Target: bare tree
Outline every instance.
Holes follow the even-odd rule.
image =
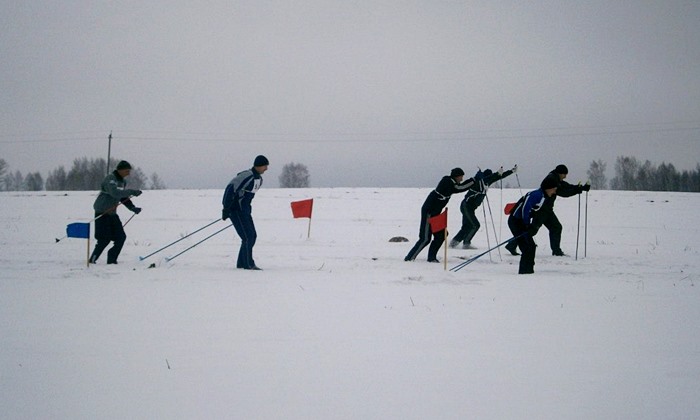
[[[284,165],[281,173],[279,177],[279,183],[281,188],[305,188],[309,187],[309,182],[310,176],[307,168],[304,164],[292,162]]]
[[[636,177],[640,165],[636,158],[632,157],[619,156],[616,160],[615,167],[615,176],[611,181],[611,189],[620,190],[626,190],[633,191],[637,190],[636,185]]]
[[[167,188],[163,181],[160,178],[157,173],[154,172],[151,176],[151,178],[150,189],[155,190],[160,190],[165,189]]]
[[[42,176],[38,171],[33,173],[28,173],[24,179],[23,186],[25,191],[42,191],[44,188],[44,181]]]
[[[2,191],[6,189],[5,183],[5,179],[6,173],[9,167],[7,163],[4,159],[0,159],[0,191]]]
[[[24,178],[21,172],[18,170],[13,173],[8,173],[4,178],[4,185],[6,191],[19,191],[23,190],[24,186]]]
[[[67,174],[63,166],[59,166],[56,170],[50,171],[48,175],[45,183],[45,187],[47,191],[63,191],[67,189]]]
[[[598,190],[607,188],[607,179],[605,175],[605,171],[607,166],[606,163],[599,159],[599,160],[591,162],[590,168],[588,169],[587,174],[591,183],[592,188]]]

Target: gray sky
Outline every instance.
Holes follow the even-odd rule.
[[[507,1],[255,0],[194,2],[184,1],[0,1],[0,156],[15,170],[46,173],[62,164],[69,170],[75,157],[106,157],[108,132],[113,131],[112,156],[128,160],[149,175],[155,171],[170,188],[223,187],[237,171],[250,167],[255,154],[265,154],[271,161],[265,184],[274,187],[283,164],[297,161],[309,167],[312,186],[430,187],[457,165],[470,174],[478,168],[519,165],[522,186],[534,186],[559,162],[569,165],[571,181],[585,180],[590,161],[601,158],[608,163],[607,177],[612,178],[615,157],[623,155],[658,163],[671,162],[679,169],[694,169],[700,158],[700,1]]]

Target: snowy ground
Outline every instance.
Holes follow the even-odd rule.
[[[420,207],[428,189],[322,189],[292,190],[262,188],[253,204],[259,238],[254,255],[262,273],[234,269],[239,241],[231,228],[170,262],[164,260],[226,224],[221,222],[142,262],[139,258],[218,218],[221,191],[147,191],[134,201],[145,210],[125,227],[129,236],[118,266],[85,266],[86,240],[63,237],[67,223],[90,220],[94,192],[0,193],[0,418],[7,419],[457,419],[473,418],[700,419],[700,281],[700,230],[696,214],[700,204],[700,194],[593,191],[589,195],[587,258],[583,258],[583,231],[578,260],[574,260],[578,198],[557,199],[556,210],[564,226],[563,248],[572,257],[552,257],[545,232],[541,232],[534,276],[517,276],[517,257],[492,254],[456,273],[425,261],[426,251],[412,264],[402,260],[417,237]],[[519,196],[521,191],[491,189],[489,196],[498,232],[504,237],[508,230],[498,208]],[[291,219],[290,200],[315,198],[311,237],[307,240],[307,219]],[[457,257],[484,251],[487,243],[484,227],[474,239],[479,251],[449,250],[449,267],[462,262]],[[459,195],[450,202],[450,231],[459,230]],[[392,236],[406,236],[410,243],[388,243]],[[123,222],[131,214],[120,208]]]

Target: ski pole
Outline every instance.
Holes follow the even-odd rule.
[[[503,212],[499,212],[499,237],[502,237],[503,216]],[[503,182],[501,177],[500,184],[500,209],[503,209]]]
[[[518,183],[518,187],[520,191],[520,195],[522,196],[523,195],[521,185],[519,179],[518,173],[516,171],[515,176],[516,174],[516,179]]]
[[[588,191],[586,191],[585,202],[585,206],[584,227],[584,258],[588,257],[587,256],[587,218],[588,198]]]
[[[515,240],[528,232],[524,232],[517,236],[515,236],[507,240],[502,242],[494,247],[480,254],[470,258],[467,260],[451,268],[450,271],[454,271],[454,272],[458,271],[465,266],[475,261],[487,253],[493,250],[502,246],[512,240]]]
[[[123,227],[125,227],[133,218],[136,214],[135,212],[122,226]]]
[[[492,223],[493,229],[494,231],[495,243],[499,243],[499,237],[496,233],[495,224],[490,204],[488,197],[488,195],[486,195],[486,200],[490,216]],[[502,262],[502,257],[501,253],[500,248],[498,248],[499,258]]]
[[[186,252],[204,242],[212,237],[233,226],[234,225],[230,224],[225,227],[208,236],[200,241],[189,247],[177,254],[171,257],[166,257],[164,261],[169,262]]]
[[[578,206],[577,227],[576,247],[575,256],[575,260],[579,259],[578,258],[579,242],[580,232],[581,200],[581,196],[582,195],[578,194]]]
[[[491,248],[488,230],[488,221],[486,217],[486,209],[483,205],[482,207],[484,218],[484,222],[487,239],[487,245],[489,249]],[[490,251],[489,253],[489,258],[492,263],[493,261]]]
[[[221,220],[222,219],[217,219],[212,222],[186,235],[175,241],[168,244],[146,256],[141,257],[141,255],[139,258],[140,262],[159,252],[191,236]]]

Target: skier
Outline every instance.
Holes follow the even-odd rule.
[[[434,234],[431,233],[429,218],[439,215],[447,204],[452,194],[457,193],[464,192],[475,183],[473,177],[463,182],[464,172],[461,168],[453,168],[449,176],[444,176],[435,189],[430,192],[424,202],[421,208],[421,218],[419,232],[419,239],[403,260],[406,261],[414,261],[420,252],[430,243],[428,254],[428,262],[439,262],[436,256],[438,251],[445,240],[445,229]],[[434,237],[431,244],[431,236],[435,236]]]
[[[97,242],[89,260],[94,265],[106,247],[113,241],[114,244],[107,253],[107,264],[118,264],[117,260],[126,239],[126,235],[116,209],[120,203],[136,214],[141,213],[141,208],[135,206],[130,199],[131,195],[137,197],[143,192],[126,188],[127,182],[125,178],[129,176],[132,166],[126,161],[120,161],[113,172],[107,175],[101,183],[100,191],[93,205],[95,213],[95,237]]]
[[[537,214],[533,224],[539,229],[543,224],[549,231],[550,247],[554,256],[566,256],[560,246],[561,242],[562,226],[554,212],[554,204],[557,196],[567,198],[590,190],[590,184],[580,185],[573,185],[563,180],[568,176],[568,169],[565,165],[561,164],[548,174],[546,178],[550,178],[559,184],[555,195],[546,198],[545,202],[541,210]],[[505,246],[513,255],[515,249],[515,245],[511,242]]]
[[[488,169],[483,171],[479,170],[474,177],[475,182],[468,190],[460,205],[460,210],[462,214],[462,226],[460,230],[450,242],[450,247],[455,248],[462,242],[462,249],[476,249],[471,244],[471,240],[480,228],[480,224],[476,216],[475,212],[482,203],[487,193],[489,186],[495,182],[517,172],[517,164],[511,169],[504,172],[502,167],[495,173]]]
[[[536,214],[543,210],[547,199],[553,197],[556,193],[558,184],[555,178],[547,177],[542,181],[539,189],[531,191],[521,198],[516,204],[508,219],[509,228],[516,239],[508,244],[515,242],[519,247],[522,254],[520,259],[519,268],[519,274],[530,274],[534,273],[536,246],[534,239],[539,227],[532,220],[537,217]]]
[[[225,189],[222,202],[222,220],[230,219],[237,233],[241,239],[241,244],[237,261],[237,268],[251,270],[261,270],[255,263],[252,252],[257,236],[252,216],[252,208],[251,203],[256,193],[260,188],[263,182],[261,175],[268,169],[269,161],[265,156],[259,155],[254,160],[253,167],[237,174],[230,182]]]

